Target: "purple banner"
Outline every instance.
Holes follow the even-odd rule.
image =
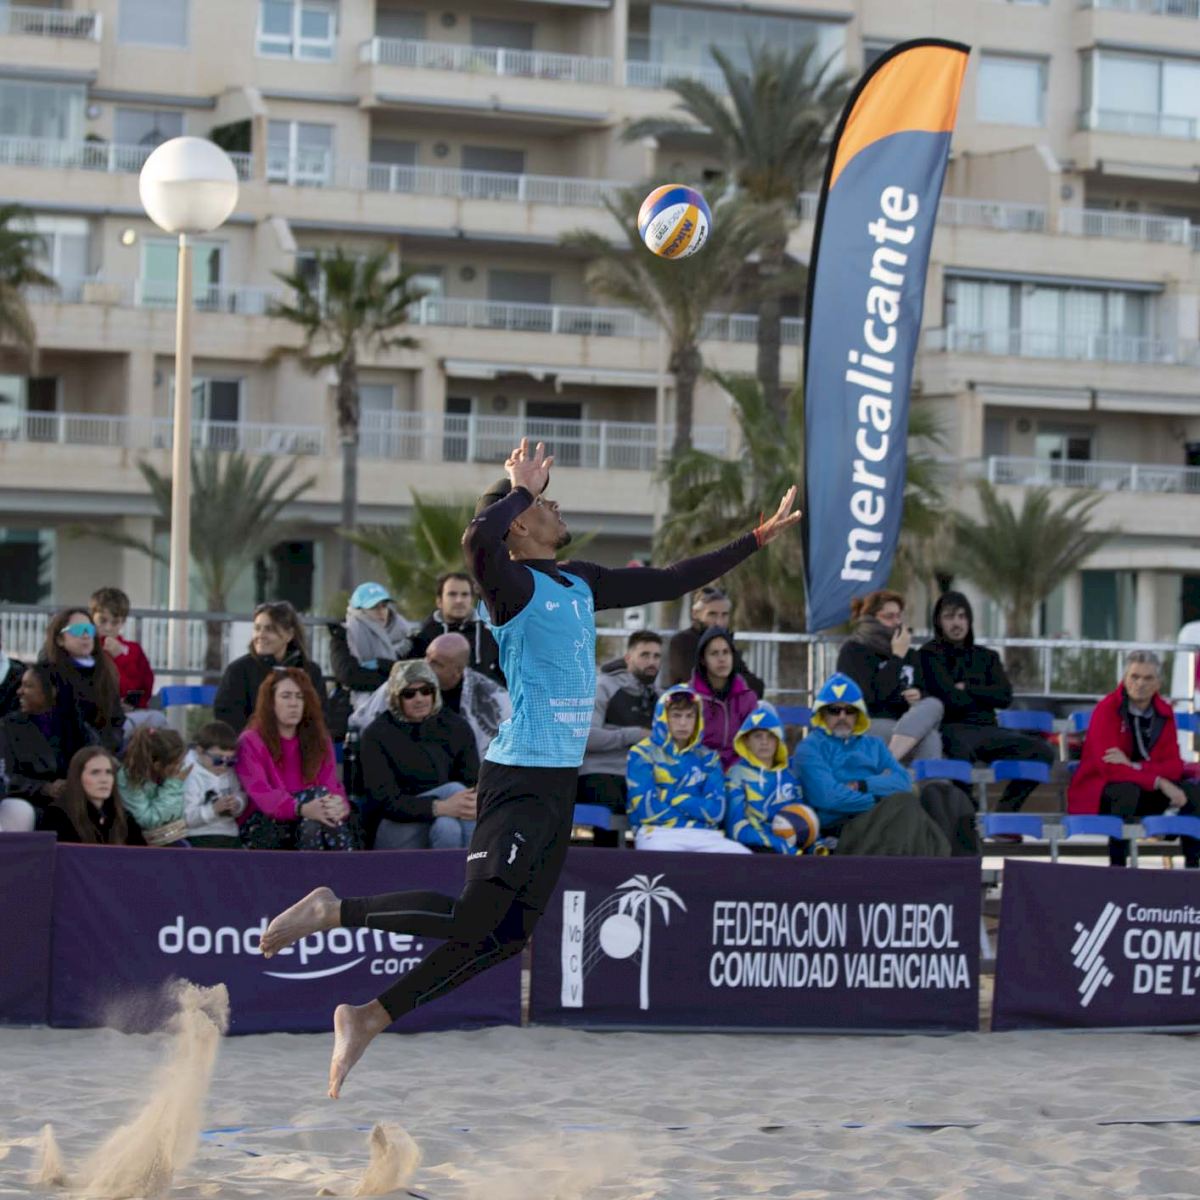
[[[1182,871],[1116,869],[1009,861],[1005,867],[992,1028],[996,1030],[1079,1027],[1200,1027],[1200,894],[1195,873]]]
[[[571,850],[559,888],[534,936],[531,1017],[538,1022],[578,1026],[895,1031],[974,1030],[978,1027],[979,863],[969,859],[819,858]]]
[[[336,853],[63,846],[57,850],[50,1022],[63,1027],[109,1023],[126,1028],[148,1027],[160,1017],[158,995],[165,980],[180,977],[205,986],[225,982],[230,992],[233,1033],[330,1030],[334,1006],[340,1002],[364,1003],[415,966],[438,941],[371,930],[341,929],[315,934],[269,960],[258,951],[259,940],[271,916],[323,883],[343,897],[411,889],[434,890],[457,896],[462,887],[465,856],[459,851]],[[396,1026],[402,1032],[520,1022],[520,959],[515,957],[437,1001],[418,1008]]]
[[[0,1021],[16,1023],[45,1023],[47,1016],[52,895],[56,839],[52,834],[5,834],[0,835],[0,910],[5,914],[0,926]]]

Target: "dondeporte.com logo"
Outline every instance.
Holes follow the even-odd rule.
[[[377,976],[395,976],[405,974],[423,960],[423,945],[410,935],[389,933],[378,929],[334,929],[310,934],[270,959],[262,958],[260,944],[269,920],[263,916],[256,925],[241,927],[230,925],[213,928],[203,924],[190,923],[182,914],[159,928],[157,938],[158,949],[162,954],[207,958],[249,957],[262,967],[262,974],[286,981],[315,980],[348,972],[366,962],[370,974]]]
[[[668,927],[673,907],[686,913],[686,904],[676,892],[662,884],[664,875],[636,875],[621,884],[589,912],[586,891],[566,889],[563,898],[562,971],[562,1007],[582,1007],[584,1002],[584,981],[593,968],[605,957],[616,960],[634,959],[639,962],[639,1009],[646,1010],[650,1005],[650,960],[653,928],[657,918]]]
[[[1110,901],[1106,905],[1094,925],[1088,927],[1079,922],[1073,924],[1077,937],[1071,948],[1074,967],[1084,973],[1078,987],[1081,1007],[1087,1007],[1101,987],[1108,987],[1112,982],[1114,977],[1106,962],[1102,952],[1117,923],[1120,913],[1120,906]]]

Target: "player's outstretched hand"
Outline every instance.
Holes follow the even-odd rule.
[[[779,535],[799,522],[802,514],[799,510],[791,512],[796,497],[797,489],[794,484],[784,495],[774,515],[759,525],[755,531],[759,546],[764,546],[776,539]]]
[[[536,497],[544,491],[548,484],[554,456],[546,456],[544,443],[539,441],[531,456],[528,437],[523,437],[519,446],[514,449],[505,463],[505,470],[514,487],[523,487]]]

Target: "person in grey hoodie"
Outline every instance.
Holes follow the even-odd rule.
[[[595,703],[585,756],[580,767],[576,803],[601,805],[623,815],[626,811],[626,766],[629,748],[647,736],[652,724],[655,705],[659,694],[655,686],[662,659],[662,637],[651,630],[639,630],[630,634],[623,659],[606,665],[598,672]],[[617,846],[619,836],[615,831],[595,830],[596,846]]]

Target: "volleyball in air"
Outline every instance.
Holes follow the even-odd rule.
[[[782,838],[799,852],[811,846],[819,834],[819,819],[813,808],[801,803],[794,803],[783,806],[773,816],[771,826],[772,832],[777,836]]]
[[[668,259],[682,259],[699,251],[707,240],[712,224],[711,212],[702,194],[694,188],[680,184],[671,184],[657,187],[648,194],[642,204],[638,216],[638,231],[645,245],[654,255]]]

